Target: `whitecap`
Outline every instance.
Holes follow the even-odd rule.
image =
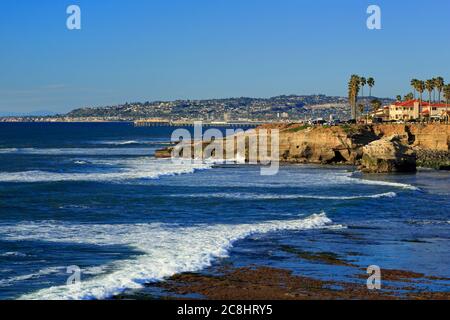
[[[80,160],[76,160],[72,162],[75,164],[82,165],[89,164],[89,163],[88,161]]]
[[[64,272],[65,268],[63,267],[49,267],[38,271],[34,273],[17,276],[12,277],[4,279],[0,279],[0,287],[7,287],[12,286],[19,282],[27,280],[40,278],[40,277]]]
[[[3,257],[26,257],[27,255],[23,253],[19,252],[4,252],[6,253],[1,253],[0,256]]]
[[[88,142],[92,144],[108,145],[112,146],[116,145],[116,146],[137,145],[168,145],[172,144],[166,140],[164,140],[142,139],[138,139],[134,140],[108,140],[98,141]]]
[[[0,172],[0,182],[23,183],[50,182],[73,181],[102,182],[121,182],[129,180],[144,179],[156,179],[162,176],[166,176],[193,173],[197,170],[202,170],[212,168],[211,164],[196,163],[191,161],[181,162],[173,162],[170,160],[164,160],[149,158],[141,158],[129,160],[106,160],[102,162],[105,164],[109,162],[109,164],[121,165],[124,167],[112,172],[85,172],[79,173],[39,171],[41,170],[16,172]],[[101,163],[101,161],[93,161],[93,163]]]
[[[369,185],[388,186],[390,187],[401,188],[416,191],[420,191],[420,188],[414,186],[409,184],[400,183],[376,180],[371,180],[361,179],[351,178],[357,183]]]
[[[324,196],[316,195],[294,194],[267,194],[245,193],[210,193],[188,194],[177,194],[169,195],[169,197],[190,198],[221,198],[230,199],[253,200],[286,200],[305,199],[328,200],[351,200],[366,199],[389,198],[393,198],[397,196],[397,194],[393,192],[386,192],[388,193],[372,194],[366,195],[344,196]]]
[[[2,148],[4,149],[0,149],[0,154],[5,154],[14,153],[18,151],[18,149],[16,148]]]
[[[141,156],[149,155],[156,150],[153,148],[108,148],[103,148],[20,148],[0,149],[0,153],[6,154],[9,153],[23,155],[45,155],[49,156],[70,155],[81,155],[104,156],[136,156],[143,155]]]
[[[312,215],[306,218],[293,220],[270,221],[251,224],[230,225],[226,224],[212,225],[196,225],[188,227],[155,223],[146,224],[92,225],[85,224],[79,225],[73,224],[37,222],[24,223],[8,226],[0,226],[0,237],[9,240],[36,240],[52,242],[74,243],[102,245],[126,245],[142,253],[136,258],[114,262],[109,266],[113,271],[84,281],[78,286],[67,286],[63,284],[40,290],[36,292],[22,296],[21,299],[104,299],[120,293],[127,289],[133,289],[142,288],[143,284],[153,281],[160,281],[175,274],[198,271],[211,265],[215,259],[227,257],[230,249],[236,241],[246,238],[254,234],[262,234],[287,230],[296,231],[321,228],[339,228],[323,213]]]

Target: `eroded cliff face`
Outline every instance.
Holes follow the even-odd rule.
[[[419,164],[429,165],[435,159],[433,167],[448,166],[450,162],[450,125],[440,124],[412,124],[408,125],[390,124],[379,124],[381,125],[322,127],[304,127],[297,125],[291,125],[280,128],[280,152],[281,160],[292,162],[360,164],[364,151],[363,147],[375,141],[394,136],[398,138],[395,144],[399,145],[399,150],[408,150],[413,149],[418,155]],[[376,157],[374,151],[382,149],[373,149],[371,156]],[[401,163],[401,152],[396,153]],[[381,153],[380,160],[384,157]]]
[[[362,156],[362,147],[371,142],[379,139],[375,134],[363,127],[345,127],[341,126],[331,127],[304,127],[295,125],[280,129],[280,157],[282,161],[306,163],[319,163],[323,164],[338,163],[356,164]]]
[[[450,151],[450,125],[442,124],[410,124],[406,125],[390,124],[382,124],[378,125],[374,125],[373,128],[374,133],[380,137],[396,135],[408,135],[408,144],[421,149],[433,151],[442,151],[446,152]]]
[[[407,150],[414,149],[415,153],[428,156],[426,163],[430,163],[430,158],[435,154],[439,154],[438,163],[433,167],[438,167],[446,163],[450,164],[449,148],[450,142],[450,126],[443,124],[417,124],[405,125],[393,124],[338,126],[330,127],[311,127],[298,124],[291,124],[275,125],[271,124],[257,128],[254,134],[245,134],[246,137],[258,135],[263,129],[269,133],[275,129],[279,130],[279,156],[281,162],[327,164],[343,164],[360,165],[363,157],[364,147],[375,141],[392,136],[398,137],[395,143],[400,151],[394,153],[401,159],[401,150]],[[169,157],[173,148],[157,151],[157,157]],[[237,137],[228,137],[224,140],[218,140],[214,143],[226,144]],[[370,156],[372,160],[377,158],[376,151],[382,149],[373,147]],[[238,156],[248,158],[248,149],[246,154]],[[246,146],[251,150],[256,147]],[[380,160],[384,157],[381,153]]]
[[[384,137],[378,140],[374,141],[363,147],[363,154],[360,168],[362,172],[369,173],[379,173],[402,172],[415,172],[416,170],[417,155],[413,148],[407,144],[404,143],[404,135],[393,135],[388,137]]]

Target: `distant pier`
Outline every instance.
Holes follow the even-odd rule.
[[[255,127],[268,123],[266,122],[259,122],[235,121],[222,122],[210,121],[174,121],[159,119],[154,119],[150,120],[140,120],[134,121],[134,127],[142,127],[165,126],[189,127],[194,126],[196,122],[201,122],[202,126],[211,127]]]

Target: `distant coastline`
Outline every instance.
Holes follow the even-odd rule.
[[[283,95],[270,98],[246,98],[248,97],[218,99],[133,102],[110,106],[78,108],[65,114],[31,116],[27,115],[16,115],[0,117],[0,122],[127,122],[148,119],[160,119],[166,121],[179,121],[232,122],[295,122],[321,118],[328,120],[329,118],[347,120],[351,117],[348,98],[336,96],[319,95]],[[361,98],[361,102],[365,103],[369,111],[370,102],[374,97]],[[378,98],[384,104],[390,104],[394,100],[387,98]]]

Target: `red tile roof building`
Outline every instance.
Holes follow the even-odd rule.
[[[423,117],[438,118],[443,118],[448,114],[447,111],[450,111],[450,104],[440,103],[430,103],[417,100],[411,100],[409,101],[397,102],[389,106],[389,120],[401,120],[405,121],[423,118]]]

